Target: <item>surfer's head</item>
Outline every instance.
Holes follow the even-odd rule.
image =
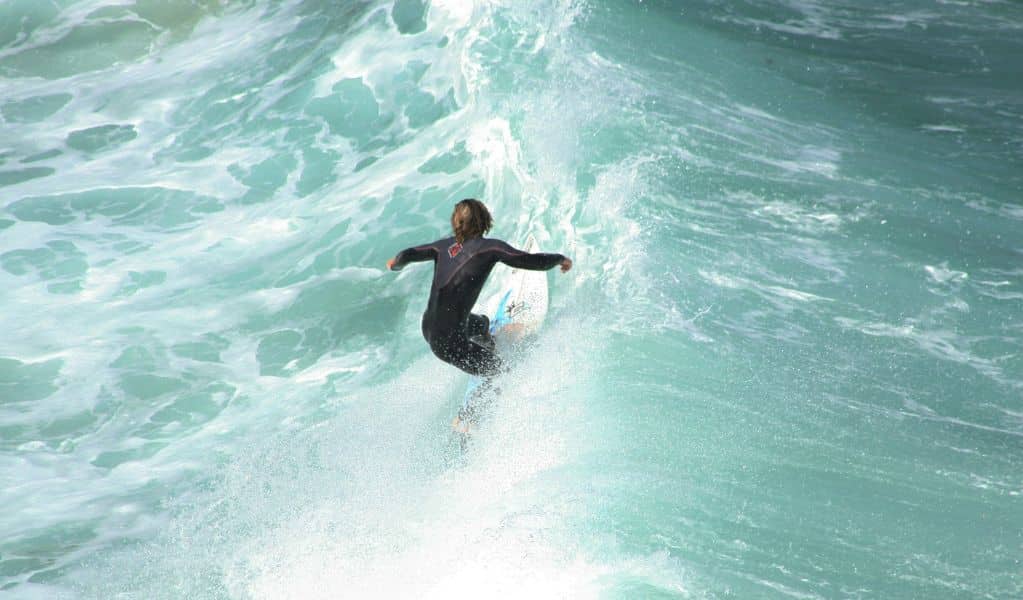
[[[451,218],[451,224],[457,242],[461,243],[466,240],[480,237],[489,231],[492,226],[492,218],[487,208],[482,202],[472,198],[462,200],[455,205]]]

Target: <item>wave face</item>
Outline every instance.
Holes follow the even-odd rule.
[[[11,598],[669,598],[1019,598],[1023,508],[1023,202],[1023,5],[996,1],[860,1],[402,0],[390,1],[10,0],[0,5],[0,419],[0,589]],[[431,273],[425,264],[388,274],[382,264],[400,248],[443,236],[454,200],[481,197],[495,214],[494,236],[516,242],[533,233],[543,247],[575,258],[571,274],[551,273],[552,310],[541,339],[501,381],[501,398],[465,454],[448,433],[467,377],[432,357],[418,331]]]

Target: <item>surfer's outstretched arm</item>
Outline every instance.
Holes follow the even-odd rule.
[[[499,261],[512,267],[530,270],[548,270],[561,264],[563,273],[572,267],[572,261],[563,255],[555,253],[529,253],[519,250],[500,240],[494,240],[495,244],[494,249]]]
[[[387,262],[387,266],[389,270],[400,270],[407,264],[413,262],[420,262],[430,260],[435,260],[437,256],[437,250],[432,244],[407,248],[403,250]]]

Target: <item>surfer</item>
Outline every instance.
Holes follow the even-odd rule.
[[[514,268],[533,270],[547,270],[560,265],[562,273],[572,268],[572,261],[562,254],[542,253],[532,254],[516,249],[502,240],[483,238],[492,227],[492,217],[484,204],[477,199],[464,199],[456,204],[451,216],[451,225],[454,235],[425,245],[407,248],[386,262],[389,270],[399,270],[409,263],[433,260],[435,265],[434,274],[428,305],[422,319],[422,332],[432,351],[438,358],[472,375],[490,378],[501,370],[501,361],[494,351],[494,345],[490,335],[488,317],[471,313],[486,280],[496,263],[501,262]]]

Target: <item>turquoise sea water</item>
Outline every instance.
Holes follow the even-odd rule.
[[[788,0],[740,1],[402,0],[392,1],[6,0],[0,3],[0,480],[0,596],[7,598],[1021,598],[1023,588],[1023,4],[996,0]],[[427,264],[388,274],[382,264],[401,247],[441,237],[454,200],[481,197],[495,214],[494,236],[518,242],[532,232],[544,248],[573,256],[575,270],[550,274],[552,307],[542,339],[501,382],[502,397],[463,456],[448,431],[467,377],[432,357],[418,332],[431,274]]]

